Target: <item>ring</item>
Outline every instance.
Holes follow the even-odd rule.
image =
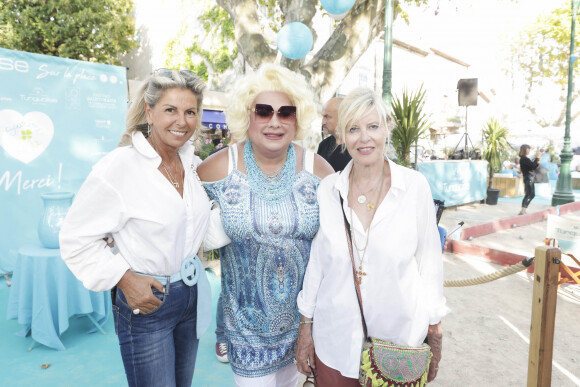
[[[140,309],[138,308],[134,309],[133,310],[133,314],[136,315],[140,314]]]
[[[298,363],[296,359],[294,357],[294,364],[297,365]]]

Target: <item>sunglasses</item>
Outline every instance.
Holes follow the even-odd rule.
[[[256,104],[254,108],[250,110],[255,113],[255,119],[258,123],[262,123],[269,122],[272,118],[275,113],[279,121],[283,124],[288,124],[296,122],[296,106],[281,106],[278,111],[274,111],[273,106],[266,104]]]
[[[165,77],[172,78],[173,71],[179,71],[180,74],[192,77],[196,77],[197,75],[196,73],[190,70],[184,69],[178,70],[162,68],[159,68],[154,71],[153,75],[156,76],[160,76]]]

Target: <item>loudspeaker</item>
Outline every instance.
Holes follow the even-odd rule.
[[[476,106],[478,97],[478,78],[473,78],[471,79],[460,79],[457,84],[458,94],[458,102],[459,106]]]

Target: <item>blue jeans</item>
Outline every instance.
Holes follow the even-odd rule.
[[[192,382],[199,340],[196,338],[197,304],[197,285],[190,287],[179,281],[174,283],[166,285],[166,293],[161,293],[152,287],[153,294],[162,301],[161,307],[148,314],[134,315],[127,303],[123,292],[117,288],[113,306],[115,329],[118,336],[122,357],[129,386],[191,386]]]
[[[224,330],[223,312],[222,299],[222,292],[220,292],[220,293],[217,304],[216,317],[216,328],[215,332],[216,336],[216,342],[219,343],[226,343],[226,340]]]

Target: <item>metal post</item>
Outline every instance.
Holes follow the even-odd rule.
[[[385,5],[385,23],[384,46],[383,80],[383,100],[387,106],[387,110],[390,114],[391,110],[392,92],[391,93],[392,83],[392,51],[393,29],[392,31],[394,16],[394,0],[386,0]]]
[[[552,206],[574,202],[575,197],[572,189],[571,180],[570,163],[573,157],[570,145],[570,135],[571,113],[573,78],[574,61],[578,58],[574,56],[575,40],[575,22],[578,6],[580,1],[574,0],[572,3],[570,50],[568,82],[567,103],[564,142],[564,146],[561,155],[561,166],[556,189],[552,197]]]
[[[468,106],[465,106],[465,111],[466,109],[465,116],[465,138],[464,155],[464,159],[472,159],[469,157],[468,144],[468,133],[467,128]]]

